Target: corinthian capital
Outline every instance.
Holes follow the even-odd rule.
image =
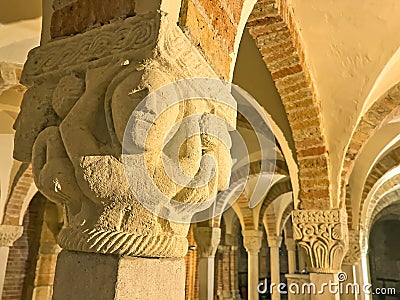
[[[297,210],[292,213],[294,236],[300,246],[305,250],[309,257],[311,262],[311,271],[319,273],[334,273],[340,271],[342,262],[348,248],[348,238],[347,215],[345,210],[334,209],[332,210]]]

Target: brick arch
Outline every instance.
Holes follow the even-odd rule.
[[[302,46],[300,37],[293,21],[293,13],[288,6],[287,1],[259,0],[256,4],[247,23],[250,33],[253,37],[267,67],[270,71],[280,96],[287,115],[294,139],[299,168],[300,202],[301,209],[330,209],[329,177],[329,166],[327,150],[322,128],[320,109],[314,87],[305,60],[305,56]],[[320,199],[316,203],[315,199]]]
[[[289,216],[284,224],[284,228],[283,228],[285,232],[285,238],[293,238],[293,226],[291,216]]]
[[[267,236],[275,236],[277,235],[278,227],[278,216],[276,216],[275,212],[272,205],[269,205],[265,211],[263,216],[262,219]]]
[[[290,219],[291,214],[294,208],[294,202],[290,202],[283,212],[281,217],[279,221],[279,232],[282,232],[284,229],[286,225]]]
[[[351,202],[348,196],[348,189],[346,187],[358,156],[362,151],[363,147],[367,144],[369,140],[382,126],[384,124],[393,117],[393,114],[400,104],[400,82],[392,87],[379,98],[360,119],[353,133],[347,148],[342,167],[340,188],[341,190],[341,201],[345,203],[349,218],[352,213],[351,206]],[[348,220],[351,227],[351,219]]]
[[[17,173],[12,190],[8,198],[5,209],[3,224],[12,225],[21,225],[25,211],[33,197],[38,191],[34,183],[31,164],[25,170],[23,169],[24,165],[20,169],[20,174]]]
[[[285,177],[276,182],[270,189],[267,194],[263,202],[262,206],[260,210],[259,219],[262,222],[263,217],[266,211],[268,206],[271,204],[281,195],[292,191],[291,183],[289,178]]]
[[[369,230],[372,228],[373,224],[374,224],[379,221],[388,220],[399,220],[400,222],[400,204],[399,202],[395,202],[390,205],[389,205],[384,208],[378,213],[377,213],[375,217],[372,221],[370,225]]]
[[[364,209],[365,202],[372,189],[381,177],[389,171],[396,167],[400,165],[400,146],[397,147],[378,160],[374,165],[370,171],[366,179],[364,186],[360,203],[359,219],[359,223],[361,222],[362,216]]]
[[[221,192],[221,197],[219,203],[226,204],[229,196],[239,197],[237,202],[240,202],[240,207],[248,208],[248,199],[243,196],[244,195],[239,195],[240,192],[249,178],[255,177],[262,173],[262,163],[270,163],[267,159],[266,161],[256,160],[258,161],[249,162],[251,163],[240,168],[231,176],[231,180],[232,184],[229,190],[235,190],[232,196],[229,191],[225,191]],[[200,223],[200,226],[209,227],[220,227],[221,223],[222,214],[221,214],[209,220]],[[283,175],[288,176],[288,168],[286,164],[283,160],[277,160],[275,167],[275,174],[279,174]]]
[[[371,213],[366,223],[367,225],[368,232],[370,232],[370,230],[375,222],[378,218],[381,212],[382,212],[390,206],[400,201],[400,191],[399,189],[395,189],[383,196],[376,205],[374,209]]]
[[[365,216],[361,219],[362,225],[366,226],[370,223],[373,213],[378,206],[381,206],[381,202],[389,195],[391,194],[399,188],[400,180],[400,174],[392,177],[379,186],[379,188],[372,193],[372,190],[368,198],[367,196],[368,202],[367,200],[363,208],[363,216]]]
[[[261,227],[262,229],[262,218],[269,204],[275,200],[287,190],[290,192],[292,191],[290,180],[288,177],[284,177],[285,180],[283,184],[281,179],[279,180],[272,185],[267,193],[266,197],[264,198],[263,203],[261,209],[264,208],[263,213],[256,216],[252,213],[255,211],[249,208],[249,200],[242,194],[237,201],[232,207],[239,218],[242,226],[243,230],[257,229]],[[258,221],[256,224],[253,220],[257,217]]]

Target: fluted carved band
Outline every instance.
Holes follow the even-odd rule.
[[[145,234],[141,235],[137,234],[130,234],[126,232],[110,231],[103,231],[94,229],[81,231],[80,229],[68,228],[64,228],[60,233],[58,237],[58,243],[63,249],[74,250],[79,249],[80,251],[131,256],[169,257],[182,257],[186,255],[188,247],[188,243],[186,238],[182,236]]]

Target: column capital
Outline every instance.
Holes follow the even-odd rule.
[[[23,66],[20,64],[4,62],[0,62],[0,95],[5,91],[11,88],[16,87],[21,88],[19,89],[25,90],[25,87],[22,86],[19,82],[19,81]]]
[[[23,226],[7,225],[0,225],[0,247],[9,247],[13,246],[14,242],[20,238],[22,236],[23,232]]]
[[[210,257],[215,257],[215,255],[219,245],[221,236],[221,228],[199,227],[194,227],[194,235],[195,239],[198,249],[198,255],[203,258]]]
[[[285,240],[285,244],[287,251],[295,251],[296,249],[296,243],[294,239],[292,238],[286,238]]]
[[[244,246],[247,252],[252,253],[250,254],[255,254],[259,253],[260,250],[262,245],[262,238],[263,234],[262,231],[256,230],[246,230],[242,231]]]
[[[344,264],[350,265],[354,265],[360,260],[361,256],[360,238],[360,234],[358,230],[351,229],[350,231],[349,229],[349,248],[344,258],[343,263]]]
[[[231,250],[231,246],[225,245],[219,245],[218,248],[218,252],[224,255],[229,254]]]
[[[267,236],[267,240],[268,244],[269,247],[273,247],[280,248],[282,243],[282,237],[280,236]]]
[[[238,242],[237,241],[237,237],[232,234],[225,234],[225,244],[228,245],[233,246],[237,246]]]
[[[190,221],[193,215],[210,207],[218,191],[226,187],[229,181],[231,161],[229,143],[218,143],[216,137],[203,133],[216,126],[215,119],[223,119],[228,122],[217,126],[221,135],[229,139],[229,125],[236,126],[236,101],[228,106],[207,96],[191,99],[191,94],[207,89],[208,95],[230,92],[222,85],[213,89],[201,88],[198,84],[186,83],[182,86],[167,86],[186,78],[219,78],[210,65],[178,26],[165,15],[155,10],[147,13],[141,13],[61,39],[55,39],[30,51],[20,81],[29,88],[22,101],[20,114],[15,124],[14,156],[19,161],[32,162],[33,175],[39,191],[49,199],[66,207],[66,222],[57,239],[62,248],[74,251],[142,257],[184,257],[188,249],[187,235]],[[207,155],[215,159],[215,164],[208,163],[200,174],[200,164]],[[189,122],[182,122],[184,116],[195,117]],[[208,178],[205,174],[214,174],[207,168],[213,168],[215,176]],[[207,186],[215,178],[216,182]],[[170,153],[164,157],[164,151]]]
[[[293,228],[293,238],[298,241],[298,245],[304,248],[310,259],[311,265],[311,272],[320,273],[335,273],[340,271],[342,262],[348,248],[348,237],[347,214],[345,209],[334,209],[330,210],[296,210],[292,212]]]

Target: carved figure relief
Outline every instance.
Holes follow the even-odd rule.
[[[143,207],[134,196],[126,179],[121,157],[124,131],[134,109],[149,93],[166,84],[183,78],[201,76],[216,77],[212,70],[175,24],[170,24],[165,20],[160,24],[161,17],[158,13],[129,18],[67,39],[53,41],[31,52],[23,74],[23,82],[31,87],[24,98],[20,115],[16,122],[15,158],[24,161],[32,161],[35,182],[41,192],[51,200],[66,206],[66,224],[58,236],[60,247],[72,250],[138,256],[177,257],[186,255],[188,224],[175,222],[160,218]],[[163,137],[171,127],[185,117],[191,115],[201,115],[195,126],[211,126],[207,122],[207,115],[222,110],[199,98],[196,102],[186,101],[168,108],[157,120],[145,141],[140,141],[140,132],[133,132],[135,142],[144,144],[147,166],[155,185],[164,193],[178,202],[200,203],[210,198],[226,185],[229,180],[230,160],[229,149],[223,148],[215,138],[204,135],[194,136],[183,143],[178,150],[179,163],[186,173],[193,175],[199,172],[204,155],[213,155],[217,170],[205,170],[211,174],[209,184],[202,188],[185,188],[168,179],[160,153],[169,151],[163,144]],[[146,122],[146,114],[158,109],[159,102],[153,107],[147,107],[136,120],[140,123]],[[221,114],[231,125],[236,121],[236,110],[231,110]],[[222,135],[229,129],[223,126],[219,129]],[[172,135],[170,146],[175,143]]]

